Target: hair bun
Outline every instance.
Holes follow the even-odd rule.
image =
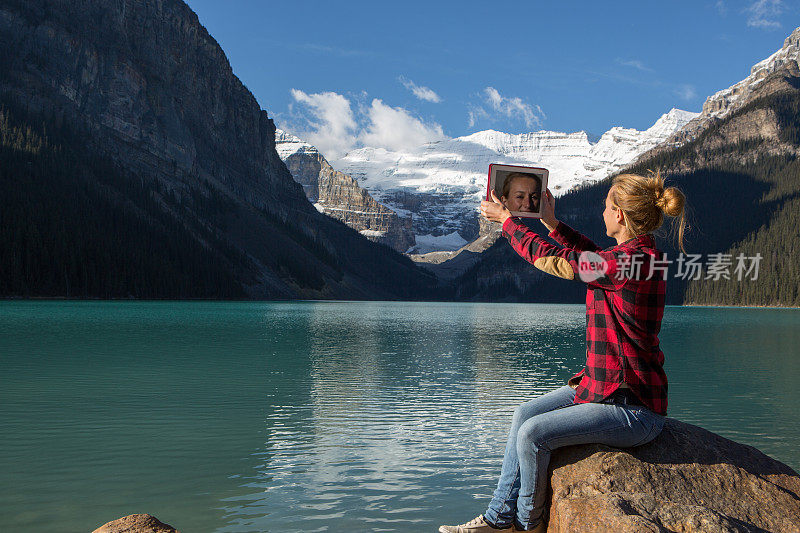
[[[683,239],[686,223],[684,210],[685,196],[678,188],[670,186],[665,189],[664,180],[659,170],[651,171],[648,177],[632,174],[621,174],[614,176],[612,184],[608,194],[614,205],[623,211],[625,216],[625,225],[633,236],[653,232],[663,224],[665,214],[674,217],[673,223],[677,223],[678,241],[679,248],[684,252]]]
[[[664,190],[662,189],[658,189],[654,192],[655,196],[655,205],[661,209],[663,210],[665,206],[665,197]]]
[[[666,214],[673,217],[676,217],[682,214],[684,209],[685,197],[683,193],[676,187],[669,187],[661,192],[660,196],[657,192],[656,205]]]

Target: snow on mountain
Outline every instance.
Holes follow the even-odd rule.
[[[786,38],[782,47],[767,58],[752,66],[750,75],[744,79],[728,88],[722,90],[709,97],[703,107],[703,114],[710,117],[721,118],[728,114],[736,107],[736,102],[743,100],[770,74],[777,71],[789,62],[800,62],[800,27],[798,27]]]
[[[320,152],[315,147],[305,142],[293,135],[280,129],[276,128],[276,150],[280,158],[284,161],[291,156],[297,153],[316,155]]]
[[[800,63],[800,26],[786,38],[781,49],[772,54],[768,57],[752,66],[750,73],[746,78],[725,89],[719,91],[707,98],[700,114],[686,124],[672,135],[659,149],[665,149],[669,147],[679,146],[693,140],[710,126],[738,109],[750,101],[750,97],[769,75],[785,67],[790,63]]]
[[[592,143],[585,132],[568,133],[541,131],[516,135],[490,130],[478,132],[467,136],[425,144],[415,149],[402,152],[370,147],[358,149],[331,163],[334,168],[352,177],[377,200],[403,216],[413,215],[414,233],[428,243],[455,244],[461,241],[453,236],[453,232],[468,242],[478,236],[478,206],[485,193],[489,163],[498,163],[545,167],[550,171],[549,186],[556,196],[582,183],[600,180],[630,164],[641,154],[662,142],[698,114],[673,109],[645,131],[616,127],[604,133],[596,143]],[[438,241],[430,237],[449,236]]]
[[[423,254],[436,251],[455,251],[469,243],[455,231],[449,234],[437,236],[429,235],[416,235],[416,244],[413,248],[413,253],[419,254]]]

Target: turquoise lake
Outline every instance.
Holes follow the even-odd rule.
[[[149,513],[185,532],[318,531],[435,531],[439,524],[464,522],[484,511],[495,485],[512,411],[518,403],[558,386],[583,366],[585,321],[583,305],[464,304],[384,302],[164,302],[0,301],[0,428],[0,521],[6,531],[89,531],[110,520],[132,513]],[[798,470],[800,466],[800,411],[795,405],[800,375],[800,310],[667,307],[661,337],[669,381],[669,415],[758,448]]]

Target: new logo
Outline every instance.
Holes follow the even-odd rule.
[[[607,271],[608,266],[603,258],[599,254],[589,251],[584,251],[580,253],[578,261],[579,271],[578,273],[581,280],[587,283],[594,281],[605,275]]]

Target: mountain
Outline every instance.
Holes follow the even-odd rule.
[[[296,181],[301,184],[307,197],[319,211],[346,224],[371,240],[389,246],[402,253],[415,244],[410,218],[400,218],[395,212],[379,203],[351,177],[335,170],[315,147],[288,133],[278,129],[276,133],[276,150]]]
[[[657,235],[659,245],[672,261],[667,282],[667,302],[673,304],[777,306],[800,306],[800,268],[796,260],[800,255],[800,135],[800,71],[796,58],[783,61],[754,84],[738,84],[733,87],[746,86],[728,112],[707,122],[703,128],[692,131],[686,141],[650,152],[624,171],[645,174],[650,169],[661,169],[671,185],[676,185],[686,194],[690,229],[687,235],[687,253],[698,255],[702,269],[696,276],[680,277],[677,270],[678,251],[666,225]],[[505,239],[501,239],[456,275],[443,280],[450,298],[461,300],[562,301],[581,302],[585,292],[583,284],[561,280],[542,274],[514,254]],[[557,200],[556,215],[603,247],[615,244],[605,234],[599,207],[610,186],[610,178],[570,191]],[[754,267],[750,273],[736,272],[740,261],[747,268]],[[530,227],[541,234],[546,232],[537,220]],[[711,266],[716,263],[721,269],[722,274],[715,274]],[[445,272],[449,266],[445,262],[435,266]],[[796,42],[797,29],[786,42]],[[735,94],[733,88],[716,94]]]
[[[426,293],[431,280],[408,259],[385,246],[374,244],[347,226],[316,211],[275,151],[275,125],[234,73],[224,53],[186,4],[178,0],[119,0],[7,0],[0,5],[0,163],[2,231],[0,235],[0,297],[47,296],[165,298],[407,298]]]
[[[759,86],[763,83],[768,76],[800,60],[800,26],[786,38],[782,47],[767,58],[757,63],[751,67],[750,75],[728,88],[721,90],[707,98],[700,114],[695,117],[662,144],[661,149],[678,146],[695,139],[701,132],[747,104],[759,90]]]
[[[618,127],[610,129],[595,142],[591,142],[586,132],[566,133],[542,131],[516,135],[490,130],[448,140],[429,143],[409,151],[399,152],[367,147],[352,151],[331,163],[334,168],[354,178],[379,202],[389,207],[401,216],[413,216],[413,228],[418,244],[417,253],[458,248],[479,236],[477,206],[485,193],[488,165],[494,163],[544,166],[550,170],[550,187],[557,196],[580,185],[600,180],[634,161],[639,155],[657,146],[695,117],[695,113],[672,109],[645,131]]]

